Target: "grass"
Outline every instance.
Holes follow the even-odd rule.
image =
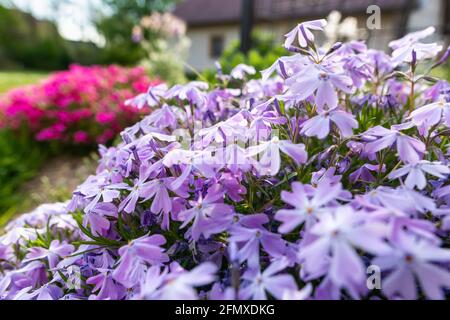
[[[22,86],[36,83],[40,80],[46,77],[48,74],[44,72],[26,71],[0,71],[0,94],[4,93],[14,88]]]

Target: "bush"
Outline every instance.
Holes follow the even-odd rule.
[[[277,59],[285,53],[285,49],[275,41],[275,38],[272,34],[258,31],[252,33],[252,49],[245,56],[240,50],[240,41],[238,40],[233,41],[225,50],[219,61],[224,73],[229,74],[233,68],[240,64],[245,64],[253,66],[257,70],[263,70],[271,66]],[[202,75],[210,82],[215,82],[216,69],[214,69],[204,71]],[[256,74],[254,75],[250,75],[250,78],[257,78],[260,76]]]
[[[5,220],[24,208],[23,203],[23,196],[17,191],[24,182],[34,177],[41,166],[47,157],[47,151],[34,143],[26,133],[13,133],[9,131],[0,130],[0,149],[1,153],[0,160],[0,226],[5,225]]]
[[[70,59],[65,46],[65,41],[59,34],[56,25],[49,21],[42,20],[37,20],[29,14],[13,9],[8,9],[0,5],[0,68],[16,69],[20,68],[40,70],[54,70],[67,68]]]
[[[12,222],[0,242],[0,295],[6,299],[247,299],[446,299],[450,285],[450,250],[448,244],[450,227],[449,142],[450,84],[420,73],[417,64],[435,66],[442,64],[450,53],[450,47],[442,57],[435,58],[442,48],[433,42],[423,46],[421,40],[431,29],[408,35],[392,44],[392,56],[367,48],[360,42],[337,44],[327,51],[316,49],[312,30],[322,30],[324,20],[300,23],[288,36],[284,45],[296,54],[279,58],[263,75],[263,79],[246,81],[254,69],[241,65],[217,77],[218,85],[211,87],[199,81],[169,88],[159,86],[136,98],[134,104],[146,103],[155,108],[151,115],[121,133],[122,142],[111,148],[101,147],[98,171],[76,189],[70,203],[46,205]]]
[[[125,105],[124,101],[145,90],[151,85],[159,83],[149,79],[142,68],[127,69],[116,66],[104,67],[95,66],[91,67],[85,67],[74,65],[68,71],[58,72],[39,84],[13,90],[0,99],[0,124],[2,128],[16,131],[25,128],[31,131],[37,141],[55,141],[59,144],[67,146],[76,145],[91,145],[97,143],[109,143],[125,127],[135,122],[139,119],[141,112],[131,107]]]

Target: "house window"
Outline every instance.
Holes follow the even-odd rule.
[[[224,40],[223,36],[219,35],[212,35],[210,39],[210,57],[213,58],[218,58],[221,56],[224,49]]]
[[[444,4],[444,26],[443,30],[445,34],[450,34],[450,5],[449,1],[444,1],[443,6]]]

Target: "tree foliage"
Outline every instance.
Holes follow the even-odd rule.
[[[103,63],[117,63],[125,65],[134,64],[145,57],[146,53],[140,44],[134,43],[132,39],[132,28],[137,25],[142,17],[150,14],[155,11],[163,12],[169,10],[177,0],[104,0],[102,11],[97,18],[95,22],[98,30],[103,36],[106,42],[101,59]]]

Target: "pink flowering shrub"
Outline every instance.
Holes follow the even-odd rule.
[[[73,65],[69,70],[55,73],[42,83],[13,90],[0,98],[0,127],[16,130],[23,127],[30,130],[37,141],[58,141],[59,143],[71,145],[105,143],[110,142],[123,128],[136,122],[142,112],[125,104],[126,100],[145,90],[150,86],[159,83],[159,81],[150,81],[143,68],[135,68],[131,69],[114,66],[105,67],[97,66],[88,67]]]
[[[424,44],[420,40],[431,33],[429,29],[409,35],[391,43],[393,54],[368,49],[363,42],[337,43],[331,48],[317,48],[313,33],[323,29],[324,19],[300,24],[288,34],[285,46],[293,55],[281,57],[256,80],[248,80],[248,75],[256,71],[250,66],[238,65],[228,75],[219,70],[217,86],[198,81],[168,88],[164,85],[155,86],[129,102],[139,109],[146,105],[152,107],[152,113],[120,134],[122,142],[110,148],[100,147],[101,158],[96,173],[75,189],[71,202],[44,206],[10,223],[4,236],[0,237],[0,299],[170,299],[175,300],[208,299],[444,299],[449,297],[450,279],[450,171],[449,166],[450,92],[448,83],[430,77],[427,71],[445,62],[450,52],[436,43]]]

